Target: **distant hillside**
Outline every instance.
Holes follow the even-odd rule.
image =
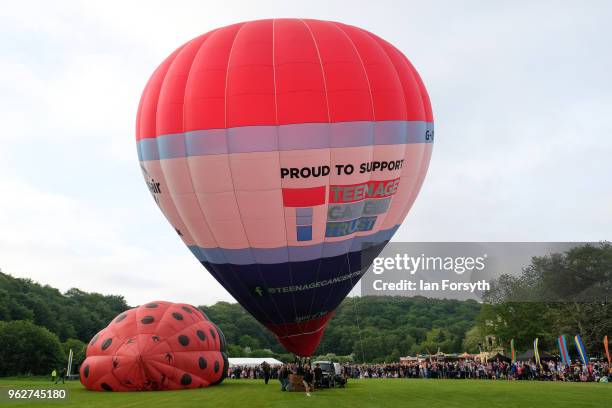
[[[0,321],[26,320],[46,328],[57,335],[62,342],[70,338],[80,340],[86,343],[116,315],[129,308],[124,298],[120,296],[84,292],[75,288],[69,290],[63,294],[58,290],[47,285],[43,286],[28,279],[15,278],[7,274],[0,272]]]
[[[337,310],[327,329],[317,354],[333,353],[343,355],[354,354],[356,359],[371,361],[396,360],[401,355],[430,351],[435,352],[439,348],[447,352],[463,351],[462,343],[468,330],[475,325],[481,305],[472,301],[466,302],[420,298],[363,297],[346,299]],[[0,271],[0,321],[27,320],[44,327],[58,336],[61,341],[72,338],[87,342],[115,316],[130,307],[122,296],[88,293],[74,288],[63,294],[58,290],[47,285],[43,286],[28,279],[18,279]],[[248,349],[260,354],[267,349],[279,354],[285,352],[272,335],[237,303],[219,302],[211,306],[200,306],[225,334],[232,356],[248,355]]]
[[[412,298],[398,297],[361,297],[345,299],[330,322],[320,345],[315,354],[333,353],[339,355],[354,354],[356,359],[370,361],[392,361],[398,359],[400,355],[413,354],[430,351],[435,352],[440,348],[446,352],[463,352],[463,341],[467,331],[474,326],[481,307],[477,302],[471,301],[442,300],[419,297]],[[212,306],[201,306],[208,316],[220,326],[230,344],[254,349],[269,349],[280,354],[283,350],[273,336],[238,305],[224,302],[220,302]],[[241,350],[234,349],[235,354]]]
[[[596,245],[586,244],[562,253],[533,258],[531,265],[523,270],[520,276],[505,275],[492,282],[492,290],[487,293],[483,305],[473,301],[442,300],[419,297],[410,298],[374,297],[348,298],[342,303],[330,321],[316,355],[333,353],[339,356],[351,355],[354,360],[372,362],[397,361],[400,356],[431,352],[477,352],[486,340],[485,347],[501,347],[508,350],[512,339],[519,350],[528,350],[538,337],[541,349],[556,352],[556,336],[580,333],[590,355],[603,356],[603,336],[611,336],[612,324],[612,244],[604,242]],[[26,320],[16,324],[11,330],[33,331],[27,321],[46,328],[64,343],[77,339],[86,343],[115,316],[129,307],[122,296],[104,295],[72,289],[63,294],[56,289],[24,279],[18,279],[0,272],[0,321]],[[286,353],[272,335],[237,303],[219,302],[211,306],[200,306],[226,335],[230,356],[278,354]],[[284,354],[283,359],[292,358]]]

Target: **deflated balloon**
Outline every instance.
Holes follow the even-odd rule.
[[[365,30],[335,22],[293,19],[276,19],[240,23],[213,30],[182,45],[156,69],[145,88],[138,109],[136,132],[139,159],[147,185],[160,209],[190,250],[235,299],[277,336],[286,349],[304,357],[313,353],[334,310],[364,273],[369,263],[361,258],[365,242],[380,250],[398,228],[414,202],[427,171],[434,139],[432,110],[423,82],[407,58],[388,42]]]
[[[228,365],[224,335],[200,310],[190,305],[156,301],[121,313],[104,329],[94,336],[87,347],[86,358],[80,368],[80,380],[86,388],[99,391],[122,391],[167,390],[205,387],[219,383],[226,377]]]

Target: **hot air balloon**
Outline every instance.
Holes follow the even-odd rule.
[[[427,171],[433,144],[433,120],[428,94],[418,74],[407,58],[390,43],[363,29],[335,22],[301,19],[270,19],[234,24],[208,32],[180,46],[156,69],[144,89],[138,110],[136,128],[138,154],[144,177],[154,200],[192,253],[241,305],[276,335],[287,350],[299,356],[310,356],[318,346],[326,324],[336,308],[368,268],[360,257],[365,244],[381,249],[398,228],[416,198]]]
[[[167,390],[204,387],[220,383],[226,377],[228,365],[224,335],[200,310],[190,305],[159,301],[155,301],[122,313],[112,320],[109,325],[93,337],[87,347],[86,358],[80,367],[80,380],[87,389],[100,391],[124,391]]]

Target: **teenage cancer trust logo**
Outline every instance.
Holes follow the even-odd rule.
[[[351,234],[355,232],[372,230],[379,215],[386,213],[390,206],[391,198],[397,191],[400,179],[396,178],[388,180],[373,180],[363,183],[348,185],[330,185],[327,193],[325,185],[316,187],[304,188],[282,188],[284,207],[295,207],[297,236],[298,241],[312,241],[313,207],[325,204],[327,195],[328,202],[327,219],[325,237],[339,237]]]

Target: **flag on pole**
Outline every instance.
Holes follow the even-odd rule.
[[[536,364],[539,366],[541,365],[540,360],[540,356],[538,348],[538,343],[539,339],[537,337],[534,341],[534,356]]]
[[[566,338],[565,335],[560,335],[557,340],[560,353],[562,360],[563,365],[567,365],[571,364],[571,362],[568,351],[567,346]]]
[[[609,365],[612,364],[609,349],[608,336],[606,335],[603,340],[604,347],[606,355]]]
[[[67,378],[70,378],[72,366],[73,360],[73,350],[71,349],[70,348],[69,352],[67,368]]]
[[[576,348],[578,352],[583,365],[587,365],[588,361],[588,356],[587,358],[586,350],[582,341],[580,334],[577,334],[574,339],[575,341]]]
[[[512,363],[516,362],[516,353],[514,339],[511,339],[511,359]]]

